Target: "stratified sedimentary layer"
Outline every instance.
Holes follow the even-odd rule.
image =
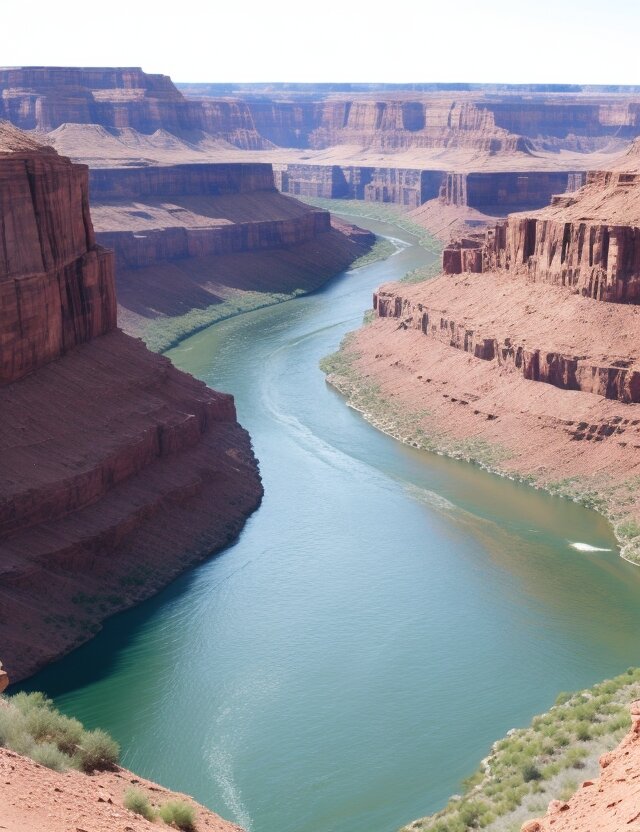
[[[118,291],[122,325],[130,332],[143,335],[146,321],[163,316],[182,315],[193,309],[204,309],[246,292],[263,293],[268,303],[268,296],[297,294],[315,289],[330,277],[340,272],[371,248],[375,235],[331,218],[327,211],[314,208],[277,192],[270,164],[201,164],[119,169],[96,169],[91,172],[91,198],[98,239],[116,252]]]
[[[448,273],[505,271],[531,281],[559,285],[598,300],[622,303],[637,303],[640,299],[640,174],[635,171],[608,171],[589,173],[586,186],[575,193],[554,198],[550,206],[535,213],[513,215],[489,230],[486,235],[459,242],[445,250],[443,263]]]
[[[361,199],[368,202],[394,203],[412,209],[436,198],[442,206],[463,206],[481,210],[488,214],[497,211],[504,213],[515,208],[536,208],[547,204],[553,195],[572,191],[584,184],[586,173],[582,171],[530,171],[524,164],[521,170],[455,173],[448,170],[426,170],[386,166],[370,167],[360,166],[281,164],[275,166],[276,185],[283,193],[306,197]]]
[[[604,307],[595,301],[574,294],[569,296],[559,288],[526,283],[502,272],[483,274],[444,275],[423,284],[410,285],[394,284],[380,289],[374,296],[374,308],[380,317],[398,319],[402,328],[417,330],[425,337],[488,362],[494,362],[499,372],[521,374],[524,379],[547,383],[566,390],[583,391],[627,403],[640,401],[640,308],[628,305],[608,304]]]
[[[24,379],[0,389],[2,469],[0,481],[0,635],[3,662],[12,680],[20,679],[92,636],[104,618],[153,594],[178,573],[231,541],[261,497],[261,489],[248,435],[237,425],[232,397],[208,390],[203,384],[174,369],[168,360],[151,353],[138,341],[116,331],[81,346]]]
[[[0,385],[21,377],[63,354],[77,345],[116,328],[116,304],[111,272],[111,255],[96,243],[89,213],[87,170],[50,151],[45,152],[5,123],[0,125]]]
[[[513,215],[484,234],[459,240],[443,251],[444,275],[415,284],[399,283],[382,286],[373,298],[378,318],[355,334],[346,351],[359,384],[373,384],[384,408],[407,413],[402,433],[424,438],[417,443],[467,459],[475,459],[498,471],[520,476],[550,490],[595,504],[613,520],[627,555],[636,561],[640,555],[636,523],[640,510],[636,483],[640,470],[640,311],[635,303],[638,287],[635,173],[594,174],[585,187],[574,194],[556,197],[550,207],[536,213]],[[334,381],[349,394],[351,383],[338,375]]]
[[[106,617],[152,594],[182,570],[229,542],[261,499],[262,489],[248,434],[237,424],[232,397],[212,391],[116,328],[113,253],[96,246],[87,203],[88,172],[16,132],[14,128],[0,125],[0,179],[3,183],[0,333],[1,354],[0,406],[0,643],[5,670],[15,682],[91,637]]]
[[[566,801],[555,800],[550,803],[547,813],[543,818],[526,822],[522,827],[522,832],[620,832],[625,829],[634,832],[640,831],[640,700],[631,704],[632,728],[615,750],[602,756],[600,760],[601,773],[598,779],[584,781],[573,796]]]

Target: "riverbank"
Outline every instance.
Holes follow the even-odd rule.
[[[600,757],[615,748],[630,727],[629,705],[640,696],[640,669],[635,668],[588,689],[571,694],[560,693],[555,704],[548,712],[536,716],[528,727],[510,730],[504,738],[495,742],[487,756],[473,774],[465,780],[463,794],[453,796],[441,811],[408,824],[400,832],[466,832],[470,828],[480,828],[492,832],[518,832],[523,823],[544,813],[551,800],[567,801],[580,783],[598,777]]]
[[[338,352],[324,358],[321,365],[329,383],[346,398],[347,403],[378,429],[408,445],[480,466],[490,473],[505,476],[598,511],[610,521],[621,548],[621,556],[632,563],[640,564],[640,498],[637,491],[640,481],[635,460],[625,469],[619,453],[607,465],[597,448],[594,459],[585,458],[583,446],[568,435],[571,428],[583,423],[586,427],[594,421],[594,410],[579,412],[553,411],[561,392],[548,385],[539,385],[533,412],[526,414],[519,405],[517,391],[510,396],[493,388],[485,366],[471,367],[472,358],[463,353],[451,356],[441,344],[431,342],[427,351],[414,338],[410,350],[406,345],[407,334],[396,321],[382,320],[368,315],[364,327],[346,336]],[[601,405],[613,421],[622,407],[607,401]],[[473,389],[482,389],[482,399],[469,391]],[[590,399],[586,406],[596,408],[600,404]],[[517,386],[528,384],[523,379]]]
[[[122,269],[118,274],[119,323],[127,333],[141,338],[153,352],[164,352],[178,345],[182,340],[224,320],[306,295],[321,288],[328,280],[347,269],[354,270],[389,256],[395,249],[390,241],[335,218],[331,230],[311,241],[288,248],[189,258],[133,269]]]

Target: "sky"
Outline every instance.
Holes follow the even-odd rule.
[[[0,64],[7,66],[36,65],[77,66],[140,66],[147,72],[168,74],[177,82],[282,81],[313,82],[394,82],[467,81],[471,82],[640,84],[640,0],[397,0],[264,0],[184,1],[180,3],[143,0],[30,0],[29,4],[0,0]]]

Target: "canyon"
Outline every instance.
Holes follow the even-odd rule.
[[[635,484],[640,473],[640,382],[637,221],[638,198],[636,146],[618,161],[618,170],[590,173],[585,186],[574,194],[555,197],[549,208],[512,215],[483,232],[458,240],[444,249],[442,274],[432,280],[386,285],[373,294],[374,321],[355,334],[345,347],[351,370],[362,383],[377,385],[381,401],[393,401],[415,415],[407,434],[443,452],[474,459],[494,470],[593,505],[610,517],[618,531],[626,558],[638,559],[640,505]],[[350,382],[346,371],[329,378],[357,400],[358,383]]]
[[[174,333],[178,317],[183,335],[221,316],[301,294],[316,288],[369,252],[375,240],[373,235],[332,217],[328,212],[304,204],[278,193],[270,164],[202,163],[158,166],[93,168],[90,172],[91,205],[97,240],[115,252],[120,323],[127,332],[147,338],[152,330],[156,345],[166,346],[171,340],[160,340],[164,321]],[[187,315],[195,310],[200,315],[192,319]]]
[[[347,340],[328,378],[370,421],[409,444],[459,458],[594,507],[611,519],[628,560],[640,559],[640,356],[638,352],[640,281],[640,169],[636,144],[622,156],[640,127],[640,96],[637,89],[382,88],[344,89],[175,86],[169,78],[135,69],[28,68],[0,71],[0,115],[31,134],[0,127],[0,392],[3,481],[0,485],[0,655],[13,681],[24,677],[94,636],[105,618],[145,599],[183,571],[233,541],[263,494],[249,437],[237,423],[233,397],[210,390],[128,335],[137,335],[161,351],[216,320],[312,291],[371,251],[375,237],[291,196],[393,204],[445,242],[442,274],[431,281],[386,284],[373,294],[374,319]],[[526,831],[560,827],[554,814]]]
[[[640,121],[640,95],[637,88],[489,85],[342,85],[174,85],[168,76],[150,75],[137,68],[82,69],[78,68],[26,67],[0,70],[0,115],[22,128],[45,133],[60,152],[92,166],[243,161],[273,163],[277,188],[292,196],[359,199],[389,203],[416,210],[417,221],[447,241],[450,235],[511,211],[542,208],[555,193],[570,192],[581,185],[588,170],[604,169],[636,135]]]
[[[95,635],[103,619],[151,595],[186,568],[231,542],[262,497],[262,488],[249,437],[236,421],[233,397],[212,391],[117,329],[113,254],[96,242],[88,204],[88,170],[69,161],[7,124],[0,126],[1,231],[0,290],[0,386],[2,477],[0,484],[0,637],[3,665],[12,682],[19,680]]]

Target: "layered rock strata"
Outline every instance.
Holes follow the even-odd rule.
[[[119,303],[125,311],[121,319],[128,332],[144,333],[145,321],[162,316],[183,315],[191,309],[204,309],[246,292],[285,295],[310,291],[366,253],[374,243],[374,235],[332,219],[329,213],[280,194],[275,188],[271,165],[204,164],[122,169],[98,169],[91,171],[91,199],[98,240],[116,252]]]
[[[43,152],[27,139],[5,128],[5,149],[10,135],[16,152],[0,151],[0,384],[16,380],[58,357],[79,344],[112,330],[116,324],[116,303],[111,271],[111,255],[96,243],[89,213],[87,171],[84,166],[73,166],[53,152]]]
[[[408,441],[480,463],[598,507],[613,520],[627,557],[640,558],[640,538],[636,531],[640,508],[636,479],[640,474],[640,310],[637,301],[637,229],[640,199],[633,172],[591,175],[588,184],[575,194],[557,197],[547,209],[528,215],[514,215],[485,234],[463,239],[444,250],[444,273],[430,281],[384,285],[374,294],[375,321],[356,333],[345,349],[353,374],[331,379],[358,404],[358,389],[374,384],[380,414],[372,419]],[[394,427],[399,408],[406,416]]]
[[[306,197],[361,199],[365,201],[399,204],[410,209],[418,207],[435,198],[443,205],[475,208],[489,214],[497,210],[504,213],[515,208],[534,209],[547,204],[554,195],[576,190],[584,183],[586,171],[528,171],[525,167],[518,171],[458,172],[412,168],[325,165],[275,164],[276,185],[283,193]]]
[[[0,336],[3,376],[0,387],[0,630],[3,663],[15,682],[91,637],[108,616],[151,595],[180,572],[231,541],[260,500],[262,490],[248,435],[237,423],[232,397],[212,391],[116,328],[113,254],[95,246],[87,204],[87,171],[48,151],[43,151],[12,128],[0,128],[0,176],[3,182],[1,287],[10,301],[3,301]],[[98,284],[91,266],[97,259],[100,263]]]
[[[588,174],[587,185],[576,194],[555,197],[549,207],[534,214],[516,215],[488,230],[485,236],[459,242],[445,249],[443,264],[445,272],[456,274],[462,271],[482,272],[503,271],[530,281],[558,285],[597,300],[620,303],[637,303],[640,299],[640,173],[611,171]]]

